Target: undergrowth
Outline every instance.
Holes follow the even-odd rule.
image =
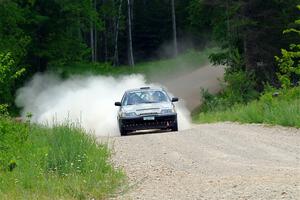
[[[300,86],[289,89],[279,89],[281,90],[270,89],[263,93],[258,100],[255,100],[245,104],[238,103],[230,107],[219,110],[215,109],[205,111],[207,112],[202,112],[194,116],[194,121],[202,123],[222,121],[230,121],[246,123],[262,123],[300,128]]]
[[[58,126],[51,128],[44,127],[27,123],[21,123],[15,122],[7,117],[0,117],[0,199],[103,199],[114,193],[124,182],[124,176],[122,172],[113,168],[109,161],[110,157],[110,152],[106,145],[97,143],[95,138],[87,134],[82,129],[68,125]]]

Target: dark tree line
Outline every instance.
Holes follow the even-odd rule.
[[[283,30],[299,26],[293,22],[299,14],[296,4],[300,4],[300,0],[162,0],[0,0],[0,54],[4,58],[8,51],[11,58],[15,60],[15,71],[25,68],[26,70],[24,78],[30,77],[33,73],[46,70],[54,66],[65,65],[71,67],[74,62],[107,62],[117,67],[124,64],[133,65],[138,62],[169,56],[174,56],[186,50],[183,44],[187,37],[192,42],[194,48],[202,48],[212,43],[220,47],[221,51],[210,56],[211,60],[217,64],[223,64],[229,66],[226,74],[245,72],[248,78],[254,79],[256,90],[261,90],[264,83],[278,84],[277,76],[278,68],[275,62],[274,56],[279,55],[281,48],[287,48],[293,42],[299,44],[299,38],[297,34],[282,35]],[[13,80],[9,90],[13,93],[19,84]],[[168,46],[165,52],[161,50],[163,46]],[[294,77],[295,82],[300,77]],[[4,99],[0,97],[0,103]]]
[[[124,64],[134,65],[134,60],[141,61],[155,58],[159,47],[165,43],[170,43],[174,40],[177,47],[176,10],[185,10],[180,3],[185,1],[155,0],[145,0],[141,1],[125,0],[0,0],[0,51],[5,52],[9,51],[18,59],[23,63],[30,65],[32,71],[41,71],[46,70],[48,66],[55,65],[64,65],[73,62],[109,62],[115,65]]]
[[[45,70],[48,64],[64,64],[79,61],[110,62],[116,65],[133,63],[134,60],[142,61],[154,58],[162,45],[167,44],[174,47],[172,54],[177,54],[177,49],[181,51],[181,45],[176,42],[186,37],[192,38],[196,47],[203,45],[204,41],[217,41],[220,46],[227,50],[228,55],[222,55],[228,59],[219,58],[220,61],[233,62],[236,51],[244,56],[244,67],[248,70],[259,70],[265,74],[274,73],[274,68],[270,63],[274,62],[274,56],[292,39],[282,37],[282,32],[296,16],[297,12],[296,6],[299,0],[254,0],[248,1],[242,0],[147,0],[25,0],[0,0],[0,52],[10,51],[17,58],[30,65],[37,71]]]
[[[215,63],[229,65],[228,72],[229,73],[241,70],[254,74],[255,80],[257,84],[257,89],[262,89],[264,83],[277,84],[276,74],[278,71],[275,61],[274,56],[280,54],[280,49],[286,47],[292,42],[299,40],[297,36],[283,36],[283,29],[295,26],[293,22],[299,13],[296,5],[300,3],[300,0],[263,0],[228,0],[224,1],[218,0],[192,0],[190,6],[190,20],[193,26],[192,28],[203,37],[208,37],[209,40],[217,41],[223,52],[212,55],[211,58]],[[209,30],[210,35],[204,30]]]

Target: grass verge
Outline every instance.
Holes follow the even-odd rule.
[[[279,125],[300,128],[300,87],[296,87],[288,90],[280,90],[279,95],[275,97],[273,95],[274,91],[267,92],[261,96],[259,100],[252,101],[246,105],[241,104],[235,105],[225,110],[219,111],[215,111],[199,113],[194,116],[194,121],[198,123],[209,123],[221,121],[229,121],[245,123],[263,123],[275,125]]]
[[[94,138],[88,135],[81,129],[70,126],[60,126],[49,128],[28,124],[30,123],[17,123],[8,118],[0,117],[0,199],[94,199],[104,199],[113,194],[124,182],[124,175],[121,171],[117,170],[109,163],[110,153],[106,145],[98,144]]]

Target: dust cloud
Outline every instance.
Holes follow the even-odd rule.
[[[117,114],[118,108],[114,106],[114,101],[120,101],[125,91],[129,89],[145,86],[159,86],[156,84],[150,84],[146,83],[145,78],[141,75],[129,75],[116,78],[103,76],[91,76],[87,77],[77,76],[72,77],[66,80],[62,80],[58,76],[51,74],[38,74],[33,77],[31,81],[17,91],[16,105],[22,108],[22,116],[25,117],[27,113],[32,113],[32,122],[50,126],[67,123],[74,123],[78,124],[86,130],[93,133],[97,136],[119,136],[117,120]],[[179,125],[179,129],[188,129],[190,126],[190,113],[186,108],[182,100],[177,106]]]

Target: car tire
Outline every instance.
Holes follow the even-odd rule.
[[[126,130],[123,129],[125,128],[120,128],[121,137],[122,136],[127,136],[128,135],[128,131]]]
[[[178,124],[179,123],[175,122],[172,127],[171,129],[173,133],[174,132],[178,131]]]

